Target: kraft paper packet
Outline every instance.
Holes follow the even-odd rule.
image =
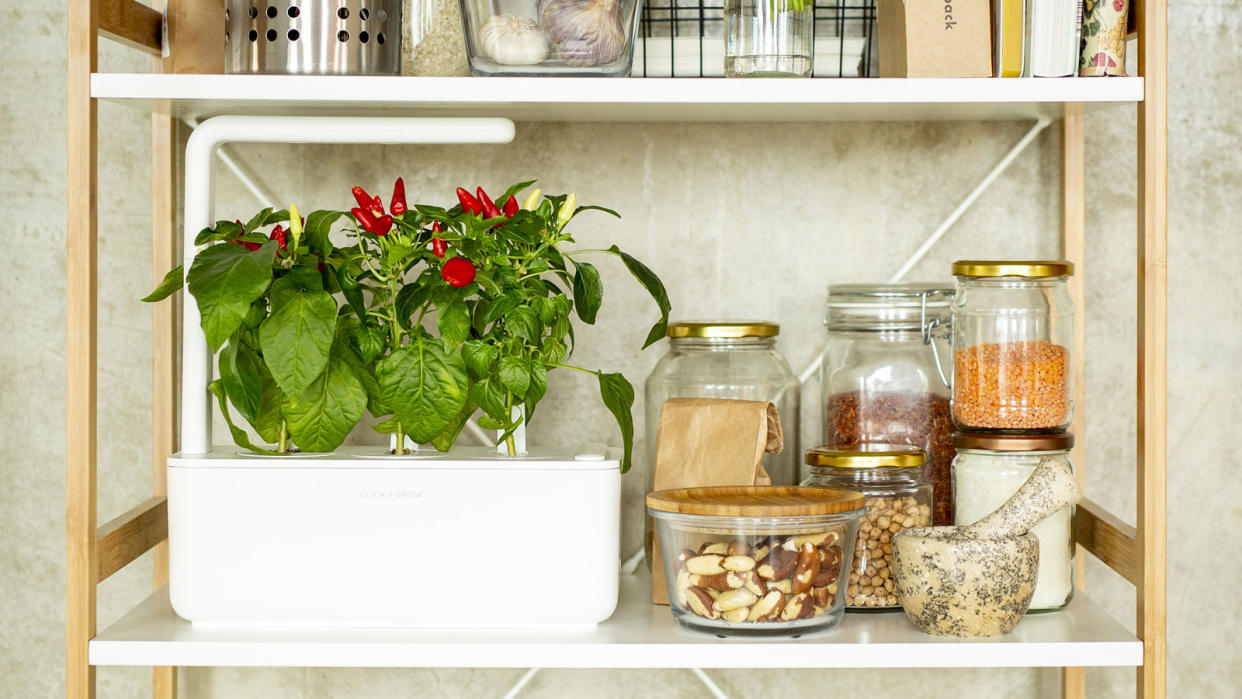
[[[665,401],[659,419],[653,490],[710,486],[770,485],[772,481],[760,462],[765,452],[780,453],[783,449],[783,435],[778,411],[771,402],[697,398],[679,398]],[[669,602],[658,538],[652,545],[653,603],[665,605]]]

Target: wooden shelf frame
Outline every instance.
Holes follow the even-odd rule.
[[[148,550],[155,550],[154,589],[168,582],[165,458],[176,450],[177,409],[176,390],[177,310],[173,301],[153,305],[153,497],[101,527],[97,523],[97,167],[98,145],[97,102],[91,91],[91,76],[97,71],[98,38],[102,35],[156,56],[153,71],[204,70],[219,48],[196,44],[191,31],[168,47],[161,12],[133,0],[72,0],[68,6],[67,163],[67,305],[66,696],[76,699],[95,696],[95,670],[89,659],[89,643],[96,634],[97,584]],[[1136,586],[1137,634],[1143,643],[1143,665],[1137,669],[1137,695],[1146,699],[1166,696],[1166,587],[1167,147],[1167,0],[1135,2],[1139,75],[1143,78],[1143,100],[1137,104],[1138,236],[1137,508],[1134,528],[1089,501],[1080,507],[1075,525],[1080,586],[1084,551],[1091,553]],[[152,280],[177,263],[177,129],[169,109],[152,110]],[[1085,159],[1083,106],[1069,103],[1062,112],[1062,252],[1085,272]],[[212,16],[220,0],[171,0],[170,17]],[[164,699],[177,696],[175,667],[153,667],[153,696]],[[1085,697],[1083,668],[1063,668],[1062,694],[1066,697]],[[1077,356],[1084,357],[1083,273],[1073,280],[1078,313]],[[1081,407],[1084,375],[1081,361],[1075,378],[1075,394]],[[1083,442],[1085,417],[1079,409],[1074,430]],[[1080,479],[1086,466],[1080,450],[1077,459]],[[169,58],[158,58],[168,48]]]

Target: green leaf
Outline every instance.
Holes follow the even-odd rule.
[[[310,213],[306,216],[306,222],[303,229],[303,240],[311,252],[325,259],[330,256],[334,248],[330,241],[329,236],[332,225],[347,212],[340,211],[318,210]]]
[[[438,325],[441,337],[450,350],[455,348],[469,338],[471,326],[470,315],[466,305],[463,301],[456,299],[441,307],[438,316]]]
[[[526,417],[527,425],[532,420],[535,412],[536,405],[546,393],[547,387],[547,369],[542,361],[530,360],[530,383],[525,395]]]
[[[499,376],[502,383],[513,395],[520,399],[526,395],[531,379],[530,361],[524,358],[510,355],[501,357],[499,361]]]
[[[187,275],[188,290],[195,297],[201,316],[201,324],[210,348],[214,353],[241,324],[252,302],[261,297],[272,279],[272,266],[278,245],[272,240],[258,250],[251,252],[240,246],[224,244],[211,246],[198,253]]]
[[[608,374],[598,373],[601,396],[605,405],[613,415],[621,430],[624,451],[621,469],[622,474],[627,472],[631,466],[634,425],[631,411],[634,399],[634,389],[622,374],[616,373]]]
[[[228,342],[219,356],[218,363],[221,384],[229,401],[249,423],[254,424],[260,411],[261,399],[261,387],[258,366],[260,360],[250,347],[238,341],[236,337]]]
[[[594,205],[585,205],[577,207],[572,214],[575,218],[581,212],[589,210],[598,210],[610,214],[619,219],[621,218],[620,214],[613,210],[605,207]]]
[[[443,432],[432,440],[432,444],[434,448],[441,452],[448,452],[451,448],[460,434],[466,423],[477,409],[473,402],[468,401],[465,407],[461,410],[457,416]]]
[[[257,417],[251,423],[261,438],[269,443],[275,443],[279,441],[281,425],[284,418],[285,396],[264,366],[259,364],[260,404]]]
[[[642,263],[613,245],[607,251],[619,256],[629,271],[649,293],[655,301],[661,313],[661,318],[653,325],[643,346],[644,349],[665,337],[667,333],[667,328],[671,306],[664,286],[658,276]]]
[[[219,408],[229,428],[232,437],[236,445],[260,454],[269,455],[279,455],[277,452],[257,446],[250,442],[249,437],[245,430],[238,427],[233,423],[227,404],[224,390],[219,380],[209,383],[207,388],[218,400]]]
[[[481,340],[468,340],[461,347],[461,354],[471,375],[476,378],[483,378],[491,374],[493,365],[497,360],[499,352],[496,347]]]
[[[329,361],[326,369],[314,380],[303,394],[287,408],[286,417],[291,438],[303,451],[330,452],[337,448],[344,440],[366,411],[367,395],[362,384],[348,365],[338,357]]]
[[[207,227],[201,230],[196,237],[194,242],[195,246],[200,246],[209,242],[225,240],[232,240],[237,238],[244,234],[244,230],[242,226],[232,221],[218,221],[215,227]]]
[[[567,355],[567,349],[565,344],[559,338],[548,338],[544,343],[541,354],[544,363],[549,364],[559,364],[563,362]]]
[[[466,404],[469,385],[465,364],[459,353],[446,352],[440,340],[418,335],[407,345],[381,360],[375,368],[382,400],[391,408],[407,434],[417,442],[428,443],[443,431]]]
[[[262,210],[248,221],[245,225],[245,233],[251,233],[258,229],[272,224],[285,222],[289,221],[290,217],[288,210],[278,210],[274,211],[270,206]]]
[[[368,316],[367,310],[360,283],[353,275],[349,264],[343,264],[337,272],[337,279],[342,291],[342,294],[360,321]]]
[[[477,270],[475,280],[484,291],[494,296],[498,295],[503,291],[495,279],[490,270]]]
[[[483,315],[483,325],[486,326],[507,315],[516,308],[520,304],[520,300],[516,296],[500,296],[489,303]]]
[[[503,430],[505,426],[503,422],[497,420],[486,415],[483,415],[478,418],[477,422],[480,428],[487,430]]]
[[[337,321],[337,305],[327,292],[291,291],[283,304],[264,321],[259,330],[260,345],[269,368],[278,385],[289,396],[301,396],[324,370],[327,365]]]
[[[493,375],[473,384],[470,389],[470,397],[487,415],[496,420],[507,421],[508,417],[508,411],[506,390],[498,376]]]
[[[140,300],[144,302],[156,302],[165,299],[173,293],[181,288],[183,284],[183,267],[179,265],[168,272],[157,287],[149,294]]]
[[[523,339],[533,345],[538,345],[541,335],[541,326],[536,312],[528,306],[519,306],[506,315],[504,323],[507,331],[512,335]]]
[[[598,271],[592,264],[584,262],[573,262],[576,269],[573,281],[573,294],[578,316],[585,322],[593,325],[603,300],[603,290],[602,281]]]
[[[422,308],[427,303],[432,286],[423,283],[405,284],[398,293],[395,302],[397,317],[404,323],[408,325],[414,313]]]
[[[384,351],[386,339],[383,332],[375,326],[367,326],[360,329],[351,339],[351,345],[356,351],[362,363],[368,365]]]

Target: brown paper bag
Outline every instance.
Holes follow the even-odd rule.
[[[770,485],[771,480],[760,462],[765,452],[780,453],[783,448],[783,434],[777,409],[771,402],[696,398],[680,398],[667,400],[662,408],[659,420],[654,473],[654,490],[710,486]],[[669,604],[658,538],[652,544],[653,604]]]

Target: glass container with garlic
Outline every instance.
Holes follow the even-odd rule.
[[[461,0],[463,30],[471,71],[478,76],[506,75],[544,76],[567,75],[611,76],[620,77],[629,75],[633,58],[634,40],[641,3],[637,0]]]

